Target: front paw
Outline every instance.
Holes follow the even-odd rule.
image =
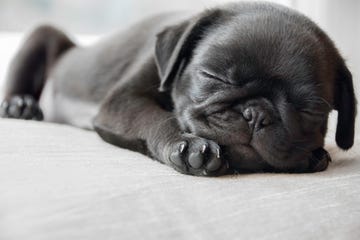
[[[330,161],[331,161],[331,158],[328,152],[322,148],[318,148],[312,152],[312,156],[310,159],[309,168],[309,172],[318,172],[326,170]]]
[[[173,168],[182,173],[193,175],[202,176],[215,176],[224,175],[227,171],[229,167],[227,161],[223,157],[221,153],[221,149],[219,145],[213,141],[195,136],[190,134],[183,134],[181,140],[171,144],[170,149],[170,153],[168,156],[168,161]]]
[[[37,102],[32,96],[26,95],[16,95],[6,100],[5,100],[1,103],[0,108],[0,117],[5,118],[30,119],[37,120],[42,120],[43,118],[43,114]]]

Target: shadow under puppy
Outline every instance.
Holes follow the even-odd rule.
[[[41,26],[31,33],[12,62],[7,79],[6,97],[1,106],[1,116],[10,118],[35,119],[64,123],[94,130],[107,142],[145,154],[183,173],[202,176],[217,176],[235,171],[244,172],[268,171],[289,172],[312,172],[325,170],[331,158],[323,148],[327,125],[328,113],[333,109],[338,111],[336,142],[341,149],[348,149],[353,145],[356,105],[351,74],[329,37],[313,22],[299,13],[279,5],[267,3],[234,3],[211,9],[191,16],[184,13],[163,14],[143,21],[122,32],[111,36],[90,47],[78,47],[62,32],[50,26]],[[38,103],[40,99],[46,106],[40,108]]]

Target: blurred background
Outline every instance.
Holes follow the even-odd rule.
[[[226,0],[0,0],[0,29],[5,30],[24,30],[33,25],[44,22],[51,22],[71,31],[79,33],[103,33],[128,25],[132,22],[143,17],[165,11],[184,10],[188,9],[193,10],[206,8],[224,2],[230,2]],[[279,2],[288,5],[294,1],[284,0]]]
[[[96,36],[123,28],[140,19],[146,16],[166,11],[183,10],[187,9],[192,10],[199,10],[230,1],[226,0],[0,0],[0,43],[11,44],[12,41],[19,41],[10,39],[8,35],[15,32],[20,33],[27,32],[35,26],[41,23],[52,23],[73,34],[84,34]],[[356,87],[359,88],[360,66],[360,0],[275,0],[271,2],[279,3],[298,10],[307,15],[322,27],[334,41],[345,58],[353,74]],[[8,50],[3,46],[0,50],[4,53]],[[3,65],[0,73],[1,78],[1,72],[5,70]],[[8,52],[9,56],[14,52]]]

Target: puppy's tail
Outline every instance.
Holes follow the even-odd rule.
[[[33,31],[30,34],[25,41],[12,61],[9,68],[5,90],[5,98],[10,98],[17,95],[22,96],[28,95],[38,101],[50,71],[60,56],[75,45],[63,32],[51,26],[43,25],[38,27]]]

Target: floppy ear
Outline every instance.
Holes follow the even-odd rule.
[[[341,61],[340,66],[337,71],[337,74],[335,86],[334,104],[335,108],[338,112],[338,116],[336,132],[336,142],[339,147],[345,150],[349,149],[353,146],[354,138],[355,123],[356,111],[356,100],[354,92],[352,77],[350,72],[343,61]]]
[[[196,46],[197,42],[203,37],[204,30],[214,23],[220,12],[217,10],[212,11],[208,11],[203,14],[193,18],[178,25],[172,26],[167,28],[158,34],[157,37],[155,52],[155,58],[159,74],[161,79],[159,91],[164,91],[168,90],[177,74],[181,73],[191,56],[192,52]]]

